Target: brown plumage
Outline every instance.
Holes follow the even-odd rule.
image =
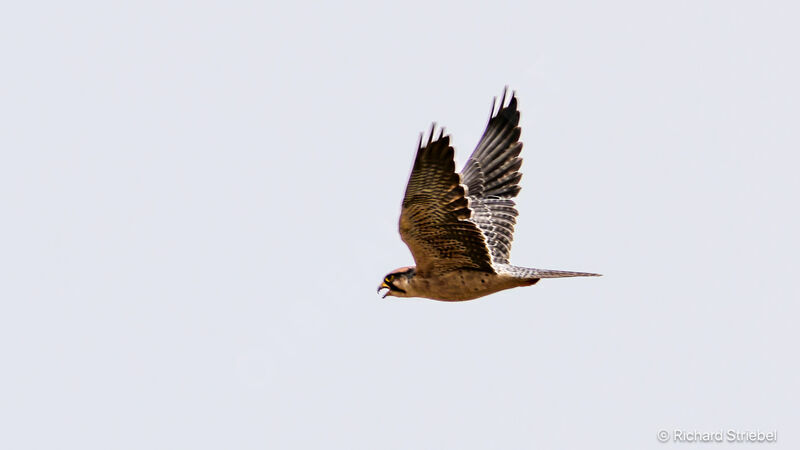
[[[477,225],[469,220],[472,214],[459,177],[455,172],[454,149],[449,144],[449,137],[445,136],[432,141],[433,127],[428,142],[423,148],[421,140],[403,201],[399,225],[401,238],[409,247],[417,265],[417,273],[431,276],[461,268],[492,272],[491,260],[484,236]]]
[[[592,276],[597,274],[524,268],[508,265],[517,213],[513,199],[520,191],[521,144],[517,100],[513,93],[507,105],[505,91],[496,112],[494,105],[484,134],[460,174],[455,173],[454,150],[442,129],[436,138],[434,125],[424,146],[422,135],[402,205],[399,226],[401,237],[411,251],[417,266],[398,269],[387,275],[378,290],[387,289],[386,295],[409,297],[415,296],[448,301],[468,300],[509,288],[535,284],[541,278]]]

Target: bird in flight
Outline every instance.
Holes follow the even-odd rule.
[[[513,199],[520,191],[521,144],[517,100],[513,91],[507,103],[505,90],[498,106],[495,98],[485,132],[460,173],[455,173],[454,150],[441,128],[436,138],[436,125],[432,127],[426,143],[421,135],[415,160],[402,204],[399,225],[400,236],[412,253],[416,266],[398,268],[386,275],[378,288],[378,293],[385,289],[384,297],[420,297],[443,301],[458,301],[471,300],[510,288],[533,285],[543,278],[596,276],[600,274],[528,268],[510,265],[509,256],[517,213]]]

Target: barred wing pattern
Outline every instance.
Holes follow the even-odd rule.
[[[508,264],[514,229],[518,213],[512,200],[520,191],[519,181],[522,175],[519,171],[523,160],[519,156],[523,145],[519,140],[521,131],[519,125],[520,114],[517,108],[517,101],[513,92],[507,106],[504,106],[506,95],[504,90],[496,115],[494,102],[487,127],[480,141],[461,172],[462,183],[467,186],[467,195],[473,214],[470,220],[476,224],[484,235],[494,264]]]
[[[421,136],[414,164],[403,201],[399,224],[401,238],[408,246],[415,260],[417,272],[426,276],[440,274],[457,269],[470,269],[494,273],[485,237],[475,222],[470,221],[471,213],[459,175],[455,172],[454,151],[449,142],[449,136],[443,136],[443,130],[434,141],[435,126],[431,131],[427,143],[423,148]]]

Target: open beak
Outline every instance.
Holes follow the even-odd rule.
[[[386,283],[384,282],[378,287],[377,292],[379,294],[380,294],[382,289],[386,289],[386,291],[383,295],[382,298],[385,298],[391,290],[391,287]]]

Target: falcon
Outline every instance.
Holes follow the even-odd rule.
[[[485,132],[460,173],[455,172],[454,151],[449,138],[441,128],[436,138],[436,124],[432,126],[426,144],[421,134],[413,167],[402,203],[399,225],[400,236],[409,248],[416,266],[398,268],[386,275],[378,288],[378,293],[385,289],[384,297],[419,297],[443,301],[462,301],[475,299],[506,289],[533,285],[543,278],[599,276],[593,273],[528,268],[510,265],[509,258],[517,212],[513,199],[520,191],[521,168],[520,116],[514,91],[506,103],[506,89],[499,102],[494,100]]]

